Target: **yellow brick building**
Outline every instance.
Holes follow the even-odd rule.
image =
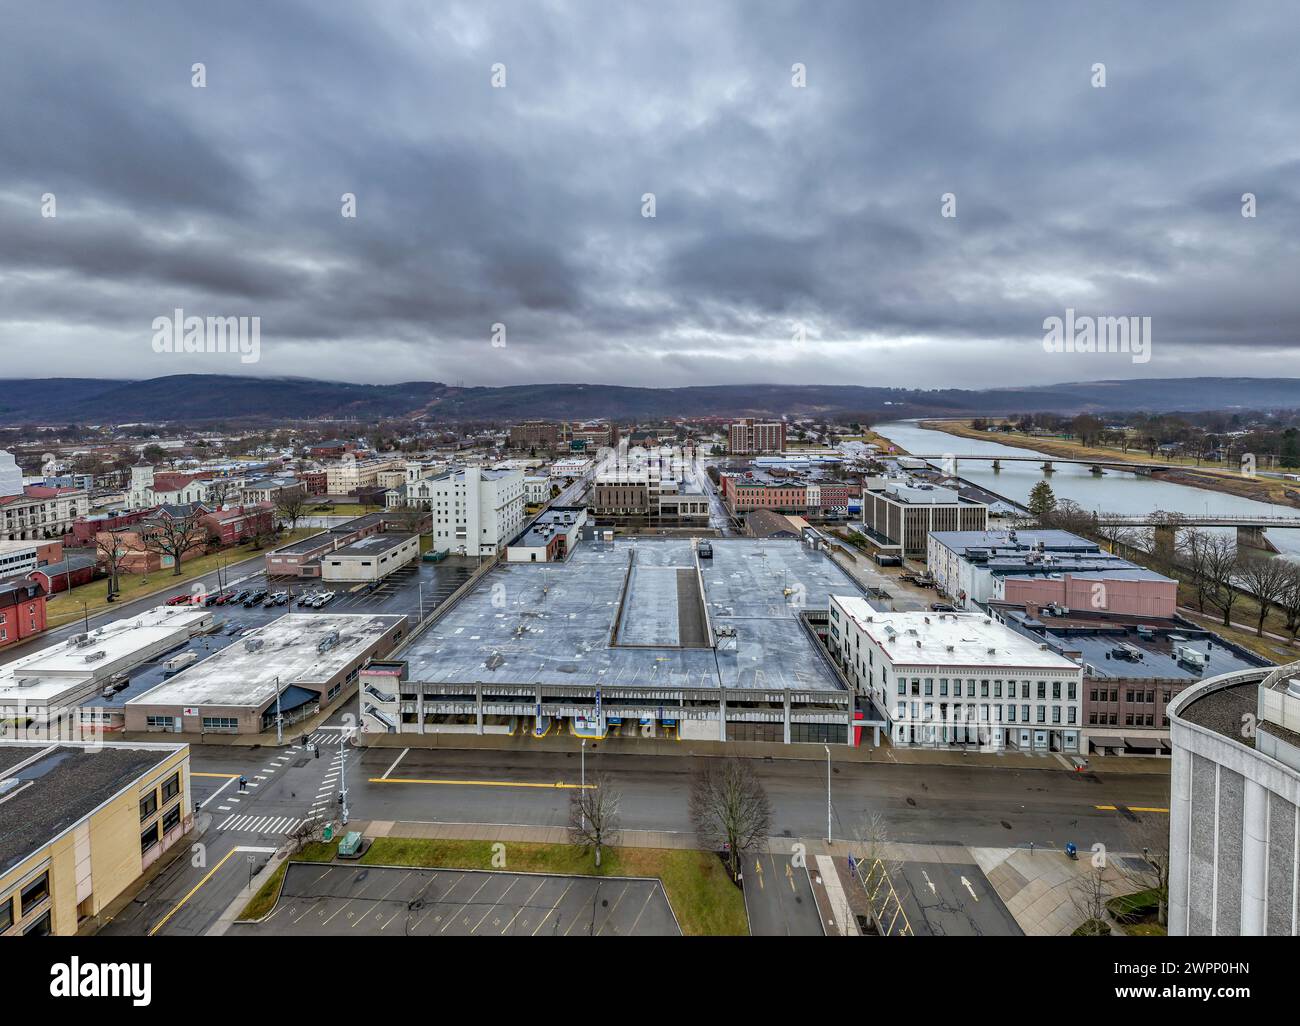
[[[96,922],[98,916],[192,828],[188,745],[122,742],[91,744],[65,742],[41,743],[0,741],[0,936],[52,934],[72,935]]]

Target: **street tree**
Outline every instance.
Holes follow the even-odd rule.
[[[715,851],[725,848],[729,870],[733,878],[737,876],[743,857],[761,849],[770,833],[773,813],[770,801],[750,762],[737,759],[703,760],[692,777],[689,794],[689,809],[691,821],[702,847]]]
[[[146,549],[172,561],[173,577],[182,574],[182,559],[195,548],[201,548],[207,533],[206,525],[202,522],[196,510],[184,515],[176,516],[164,512],[149,520],[145,538]]]
[[[301,488],[292,488],[280,492],[275,501],[275,511],[277,515],[287,522],[291,531],[295,529],[298,521],[306,514],[309,503]]]
[[[615,843],[620,826],[621,794],[606,774],[595,773],[588,784],[570,792],[568,831],[571,843],[585,851],[594,850],[596,868],[601,866],[603,846]]]

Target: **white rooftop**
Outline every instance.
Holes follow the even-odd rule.
[[[324,685],[406,617],[398,615],[302,614],[289,613],[256,630],[149,691],[130,700],[127,705],[217,705],[244,708],[261,708],[274,696],[277,685],[282,689],[293,684]],[[320,644],[333,632],[337,632],[338,641],[321,651]]]
[[[888,654],[895,665],[1016,667],[1063,670],[1080,670],[1079,664],[1034,642],[984,614],[971,612],[941,613],[919,611],[884,612],[873,609],[864,598],[853,596],[833,596],[834,600],[877,645]]]
[[[201,607],[183,606],[159,606],[131,618],[112,622],[90,632],[84,644],[75,641],[76,635],[66,641],[0,666],[0,704],[46,702],[53,700],[84,682],[106,678],[121,670],[128,669],[151,657],[160,650],[185,641],[200,625],[211,620],[212,614]]]

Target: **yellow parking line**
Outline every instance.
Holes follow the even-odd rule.
[[[1094,808],[1098,810],[1105,811],[1118,811],[1116,805],[1095,805]]]
[[[1162,813],[1169,813],[1170,809],[1161,807],[1152,807],[1124,806],[1123,808],[1131,812]],[[1119,811],[1120,807],[1113,805],[1095,805],[1094,808],[1101,811]]]
[[[410,778],[389,778],[369,778],[368,782],[382,784],[404,783],[409,784],[460,786],[508,787],[555,789],[594,789],[596,785],[571,784],[560,782],[548,783],[499,781]]]
[[[233,848],[195,885],[193,889],[189,892],[148,932],[147,936],[152,936],[165,925],[168,920],[205,884],[238,849]]]

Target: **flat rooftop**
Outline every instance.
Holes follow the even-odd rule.
[[[837,601],[861,629],[900,665],[1006,666],[1050,670],[1079,669],[1079,664],[1031,640],[982,613],[941,613],[917,611],[897,612],[876,612],[863,598],[837,597]]]
[[[688,611],[683,621],[683,594],[689,607],[690,588],[679,592],[680,569],[695,577],[691,539],[641,538],[579,545],[566,563],[501,563],[434,624],[412,640],[403,653],[411,680],[440,683],[554,684],[699,688],[792,688],[841,692],[841,684],[796,617],[802,607],[827,609],[830,594],[863,594],[855,582],[824,554],[793,540],[710,539],[714,558],[702,561],[703,603],[712,625],[736,632],[718,639],[718,647],[689,647],[697,619]],[[625,598],[624,583],[633,549],[635,570]],[[610,646],[610,637],[621,604],[618,645]]]
[[[185,745],[112,743],[87,748],[69,743],[40,744],[0,741],[0,876],[57,836],[74,826],[145,773],[164,762]]]
[[[313,552],[323,547],[327,547],[335,543],[336,539],[334,532],[330,531],[323,532],[292,542],[272,550],[270,554],[297,554]]]
[[[0,705],[51,701],[82,682],[108,676],[145,660],[161,645],[183,643],[194,629],[212,617],[210,610],[189,606],[160,606],[128,619],[111,622],[91,631],[88,644],[79,645],[70,639],[0,666]]]
[[[339,547],[329,554],[332,557],[343,555],[377,555],[399,547],[418,535],[408,533],[381,533],[366,537],[350,544]]]
[[[130,700],[127,705],[155,706],[162,705],[200,706],[211,705],[260,709],[275,696],[277,680],[281,689],[296,684],[319,689],[406,618],[399,615],[300,614],[288,613],[188,668],[153,689]],[[335,631],[339,641],[321,652],[320,644]],[[256,640],[263,642],[259,647],[248,644]]]

